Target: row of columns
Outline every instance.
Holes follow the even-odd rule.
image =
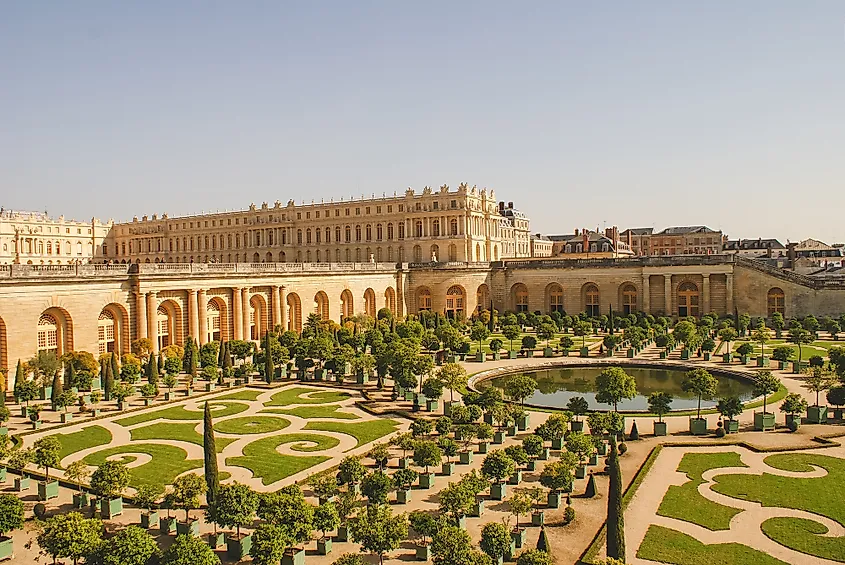
[[[157,315],[158,307],[158,296],[156,290],[147,292],[135,292],[136,317],[136,339],[147,338],[151,340],[155,353],[159,352]],[[196,339],[200,346],[208,343],[207,291],[203,289],[187,289],[188,335]],[[231,339],[246,340],[250,339],[250,288],[233,287],[231,291],[232,326]],[[280,285],[273,285],[271,288],[268,318],[272,328],[279,325],[287,329],[287,293],[285,287]],[[260,324],[260,320],[256,320],[256,324]]]

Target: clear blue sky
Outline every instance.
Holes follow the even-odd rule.
[[[12,0],[0,4],[0,205],[88,219],[92,216],[128,220],[135,214],[180,214],[247,207],[250,202],[327,199],[467,182],[495,189],[499,199],[513,201],[531,217],[534,231],[563,234],[576,227],[708,224],[735,237],[819,238],[831,242],[845,239],[845,5],[840,1],[601,2],[408,1],[230,2],[186,1],[105,2],[93,0],[38,2]]]

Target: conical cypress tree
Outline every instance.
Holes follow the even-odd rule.
[[[14,394],[16,403],[20,403],[19,398],[20,397],[19,390],[21,384],[25,381],[26,377],[24,373],[22,363],[20,358],[17,363],[15,378],[14,390]]]
[[[158,359],[158,372],[160,377],[164,372],[165,370],[165,357],[163,353],[164,352],[160,352]]]
[[[223,362],[225,355],[226,348],[227,342],[223,341],[218,349],[218,353],[217,366],[219,367],[223,367]]]
[[[488,322],[488,329],[490,333],[493,333],[495,329],[494,311],[492,302],[491,301],[489,312],[490,312],[490,316]]]
[[[159,373],[157,357],[155,355],[151,355],[148,364],[148,370],[147,374],[149,384],[157,385],[159,380]]]
[[[608,459],[610,481],[608,494],[607,527],[607,546],[606,550],[607,556],[625,561],[626,553],[624,531],[624,518],[622,506],[622,479],[616,436],[611,433],[611,450]]]
[[[224,343],[223,351],[224,351],[222,359],[221,367],[223,368],[225,375],[226,369],[231,369],[233,366],[232,356],[231,355],[229,342],[228,341]]]
[[[117,378],[120,374],[120,366],[118,357],[117,353],[112,353],[110,361],[112,381],[112,386],[115,378]],[[113,391],[113,385],[111,389]]]
[[[64,387],[69,389],[72,388],[76,380],[76,373],[74,364],[72,361],[68,363],[68,368],[66,372],[66,376],[64,384]]]
[[[585,498],[592,498],[596,496],[597,492],[597,488],[594,475],[591,471],[585,491],[585,495],[584,493]]]
[[[550,546],[548,538],[544,527],[541,527],[541,529],[537,543],[536,548],[538,551],[542,551],[550,554]]]
[[[632,427],[631,432],[629,438],[631,441],[639,440],[639,435],[636,421],[634,421]]]
[[[218,466],[215,439],[211,412],[207,400],[204,407],[204,434],[203,439],[204,461],[204,470],[207,487],[207,501],[209,505],[213,504],[216,498],[219,488]]]
[[[190,370],[190,361],[192,354],[192,350],[194,346],[194,341],[192,337],[189,337],[185,345],[183,357],[183,371],[189,374]]]
[[[267,383],[273,382],[272,381],[275,373],[275,369],[271,352],[270,341],[270,336],[268,332],[265,338],[264,357],[265,355],[265,379]]]
[[[104,393],[104,398],[107,402],[111,400],[111,394],[114,389],[115,384],[114,361],[112,361],[106,365],[106,374],[103,385]],[[115,355],[112,353],[112,360],[115,359]]]
[[[54,410],[56,409],[55,407],[56,401],[63,392],[63,388],[62,379],[57,371],[53,377],[52,385],[51,400],[52,405]]]
[[[613,312],[612,304],[610,304],[609,311],[609,324],[610,334],[613,335],[615,327],[614,329],[615,324],[614,319],[614,310]]]

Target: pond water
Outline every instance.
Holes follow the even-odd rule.
[[[595,378],[608,366],[584,366],[580,367],[564,367],[534,371],[524,373],[537,381],[537,388],[532,396],[526,399],[526,403],[551,408],[565,408],[570,398],[580,396],[586,399],[591,409],[603,410],[612,409],[610,405],[598,403],[595,398]],[[619,403],[618,410],[633,411],[648,410],[647,398],[653,392],[661,391],[671,394],[674,398],[671,408],[675,410],[696,409],[698,396],[682,391],[681,384],[686,374],[686,370],[627,366],[623,366],[624,370],[636,380],[638,395],[633,399]],[[719,383],[717,397],[739,396],[745,402],[754,397],[753,386],[750,382],[728,376],[721,376],[714,373]],[[502,387],[509,376],[504,375],[478,383],[479,388],[490,386]],[[716,406],[717,400],[702,400],[702,408]]]

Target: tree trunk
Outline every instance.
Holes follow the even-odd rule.
[[[622,477],[618,457],[617,441],[615,435],[611,433],[611,451],[608,459],[610,480],[608,496],[607,529],[607,544],[606,551],[608,556],[625,561],[626,556],[624,530],[624,518],[622,504]]]

